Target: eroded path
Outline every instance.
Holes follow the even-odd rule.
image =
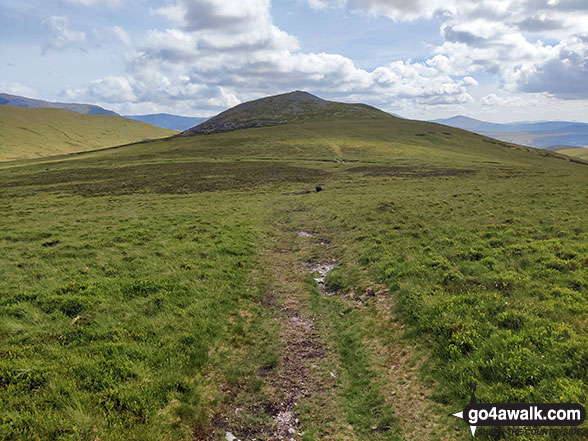
[[[223,405],[213,421],[213,429],[208,439],[233,441],[264,440],[272,441],[343,440],[442,440],[457,439],[445,430],[443,418],[439,419],[439,406],[430,399],[431,391],[419,378],[420,356],[403,338],[403,326],[393,320],[391,313],[393,300],[386,289],[375,285],[360,293],[330,290],[326,282],[329,273],[340,264],[337,260],[336,235],[325,229],[301,209],[293,209],[283,202],[275,208],[280,211],[267,245],[260,255],[261,277],[265,278],[263,307],[274,322],[279,341],[277,361],[274,367],[255,371],[263,384],[258,394],[241,399],[232,391],[233,399]]]

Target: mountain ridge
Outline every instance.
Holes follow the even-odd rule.
[[[527,145],[538,148],[547,149],[556,146],[566,145],[572,147],[583,147],[588,146],[588,124],[574,121],[536,121],[516,122],[504,124],[484,121],[460,115],[449,118],[432,120],[431,122],[467,130],[503,141]]]
[[[52,108],[73,111],[77,113],[95,115],[107,115],[120,116],[118,113],[108,110],[96,105],[75,103],[66,103],[46,101],[15,95],[0,93],[0,104],[16,107],[27,108]]]
[[[144,122],[159,127],[167,129],[182,131],[189,129],[209,119],[205,117],[190,117],[165,113],[158,113],[156,114],[132,115],[124,115],[125,118]]]

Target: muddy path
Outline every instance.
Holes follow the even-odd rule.
[[[336,380],[335,370],[336,356],[328,349],[316,323],[318,319],[312,313],[308,301],[309,296],[307,278],[315,270],[302,258],[308,247],[312,245],[312,233],[284,230],[278,225],[268,246],[260,253],[260,265],[267,280],[263,304],[279,328],[280,353],[276,368],[272,370],[258,370],[257,375],[263,380],[264,388],[258,399],[245,403],[234,402],[225,404],[212,418],[212,432],[207,440],[247,441],[252,440],[283,441],[301,440],[304,434],[301,420],[305,411],[300,409],[307,406],[308,402],[321,403],[325,406],[320,415],[321,426],[328,430],[334,423],[334,418],[330,413],[329,408],[335,400]],[[318,283],[324,285],[324,279],[332,267],[321,268],[319,277],[324,278]],[[244,423],[249,413],[252,419],[261,414],[265,418],[257,418],[254,424]],[[234,391],[226,390],[227,395],[235,395]]]
[[[443,409],[431,399],[432,388],[421,381],[422,354],[404,338],[404,326],[392,318],[393,298],[383,286],[374,285],[362,293],[328,291],[327,280],[328,274],[340,265],[334,255],[332,246],[337,244],[336,234],[318,230],[315,220],[312,229],[302,216],[273,224],[266,247],[260,253],[260,276],[266,280],[262,305],[275,325],[279,346],[277,363],[273,369],[258,369],[255,374],[264,382],[260,392],[244,400],[239,398],[235,390],[224,390],[230,397],[212,418],[211,434],[205,440],[248,441],[356,440],[389,439],[409,441],[462,439],[448,431],[445,418],[438,415],[449,415],[449,410]],[[362,344],[368,353],[373,369],[378,371],[378,388],[395,415],[394,429],[395,437],[389,437],[374,426],[373,433],[358,432],[346,417],[344,391],[346,379],[336,342],[337,325],[332,323],[344,314],[338,312],[333,316],[312,306],[310,293],[314,289],[327,304],[355,311],[359,319],[379,330],[373,334],[387,335],[385,339],[367,336]],[[288,218],[281,212],[277,219]]]

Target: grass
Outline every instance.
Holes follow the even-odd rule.
[[[268,275],[258,257],[270,247],[272,235],[294,234],[297,229],[313,231],[331,242],[290,250],[300,263],[333,258],[340,264],[326,282],[338,295],[322,297],[308,278],[304,287],[338,374],[329,435],[320,432],[321,411],[316,401],[301,402],[306,439],[410,439],[409,398],[398,408],[391,393],[404,385],[387,367],[398,360],[405,344],[419,375],[405,381],[424,384],[432,396],[429,427],[420,428],[421,439],[462,439],[468,428],[446,416],[467,404],[469,382],[478,382],[478,401],[578,401],[585,395],[588,378],[587,340],[588,216],[588,167],[560,155],[514,146],[438,125],[389,118],[364,119],[354,124],[337,119],[143,143],[80,155],[6,163],[0,169],[0,354],[0,439],[175,440],[202,437],[214,429],[214,412],[231,400],[254,400],[266,393],[267,373],[279,368],[280,351],[271,312],[265,305]],[[374,301],[358,295],[378,284],[388,291]],[[253,422],[270,420],[272,415],[259,408],[256,414],[239,417]],[[245,392],[234,395],[242,383]]]
[[[80,114],[72,111],[58,109],[36,108],[23,108],[4,105],[0,105],[0,161],[24,159],[79,152],[130,143],[153,138],[161,138],[173,135],[175,132],[117,116]]]
[[[575,157],[577,157],[585,160],[588,159],[588,148],[568,148],[570,149],[565,149],[559,150],[559,153],[570,156]]]
[[[230,323],[229,318],[259,295],[248,283],[258,230],[251,216],[234,208],[228,199],[212,201],[202,197],[140,198],[103,200],[76,198],[65,200],[52,196],[23,220],[20,214],[31,208],[24,200],[11,200],[10,214],[5,211],[1,241],[3,250],[2,273],[1,329],[3,358],[0,370],[3,416],[0,437],[8,440],[17,433],[28,439],[93,439],[96,433],[116,439],[177,439],[194,424],[206,428],[208,406],[214,398],[215,386],[208,385],[209,355],[218,340],[238,339],[247,325],[238,321]]]

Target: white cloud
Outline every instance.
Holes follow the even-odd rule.
[[[15,95],[23,96],[31,98],[34,98],[38,96],[38,92],[34,89],[17,82],[12,82],[0,81],[0,93],[5,93]]]
[[[369,71],[357,67],[350,59],[338,54],[301,52],[297,38],[274,26],[270,12],[270,0],[178,0],[152,12],[166,17],[175,27],[165,30],[151,30],[135,45],[135,52],[128,64],[129,81],[118,102],[154,102],[166,106],[176,105],[178,109],[198,109],[202,112],[213,112],[247,99],[297,89],[307,89],[328,97],[347,99],[369,100],[373,105],[391,106],[400,101],[420,106],[464,104],[473,101],[466,88],[477,84],[473,78],[454,78],[434,63],[415,63],[408,61],[396,61]],[[107,102],[116,102],[115,94],[107,95],[94,84],[89,88],[75,91],[79,97],[100,96]],[[136,99],[122,98],[131,96],[131,91]]]
[[[527,100],[520,97],[509,96],[503,97],[499,96],[493,93],[486,96],[481,99],[481,103],[485,106],[494,107],[492,106],[505,107],[522,107],[526,106],[530,104],[528,98]]]
[[[442,22],[441,31],[445,42],[435,50],[435,55],[427,61],[428,65],[450,75],[469,75],[482,71],[498,76],[501,80],[504,91],[519,91],[533,93],[548,93],[567,100],[588,98],[588,92],[585,86],[588,82],[588,2],[583,0],[490,0],[479,2],[459,0],[307,0],[310,6],[316,8],[346,8],[359,13],[385,16],[395,20],[409,20],[434,17]],[[554,40],[560,43],[545,43]]]
[[[123,0],[61,0],[61,2],[69,4],[73,4],[85,6],[91,6],[98,5],[102,6],[106,5],[111,6],[117,6],[121,4]]]
[[[42,47],[42,53],[46,53],[50,50],[57,50],[57,51],[72,47],[80,47],[80,45],[86,42],[86,34],[81,31],[73,31],[68,28],[69,23],[67,18],[62,16],[53,16],[48,19],[45,22],[50,32],[50,37]]]
[[[430,18],[434,16],[436,12],[443,10],[454,11],[459,4],[466,2],[458,0],[306,0],[310,7],[315,9],[338,8],[346,8],[361,13],[371,15],[381,15],[396,20],[413,20],[419,18]]]
[[[137,98],[133,90],[133,86],[134,80],[131,78],[111,76],[91,82],[87,89],[82,92],[85,96],[92,98],[101,102],[112,103],[134,102]],[[77,91],[74,95],[79,95],[81,91]]]
[[[132,41],[130,36],[129,35],[124,29],[119,26],[112,26],[110,29],[115,36],[122,42],[127,46],[131,46],[132,45]]]

